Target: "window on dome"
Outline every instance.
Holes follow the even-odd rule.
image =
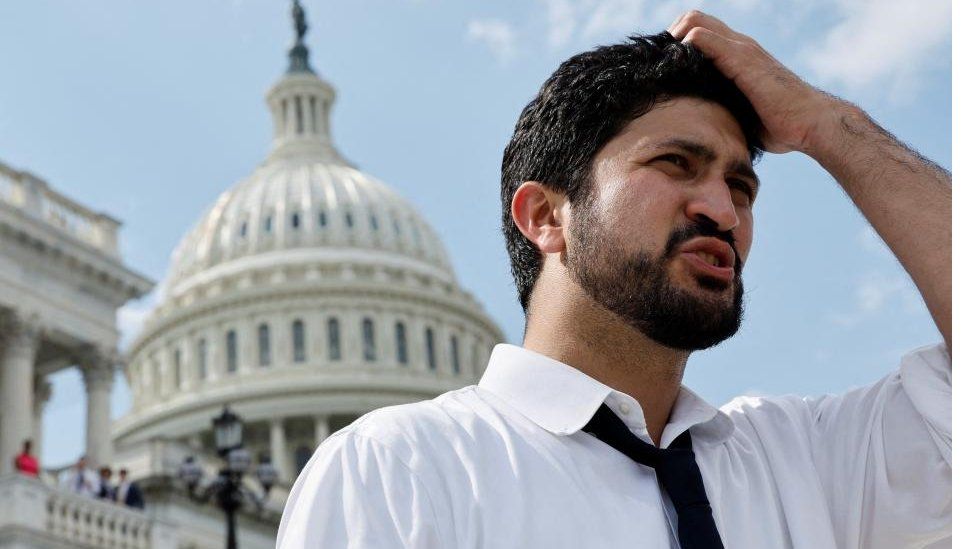
[[[327,216],[325,211],[321,211],[320,210],[318,220],[319,218],[319,224],[322,228],[323,227],[327,226]]]
[[[297,134],[301,134],[304,132],[303,115],[301,101],[301,97],[299,96],[294,97],[294,101],[296,116],[297,130]]]
[[[268,324],[261,324],[258,328],[258,348],[259,366],[269,366],[271,363],[271,345],[270,330]]]
[[[247,221],[245,221],[241,224],[240,229],[240,236],[242,237],[246,237],[247,233],[247,227],[248,229]]]
[[[272,231],[273,223],[273,217],[272,215],[268,215],[265,219],[265,231],[269,233]]]
[[[456,375],[460,373],[460,363],[459,350],[458,339],[456,335],[452,335],[450,339],[451,355],[452,369],[454,374]]]
[[[427,363],[430,370],[436,370],[437,366],[436,362],[435,345],[434,333],[432,329],[428,327],[425,331]]]
[[[158,395],[163,395],[163,365],[154,360],[149,366],[152,370],[153,384],[152,390]]]
[[[330,360],[341,360],[341,352],[340,327],[338,319],[333,317],[328,320],[327,325],[329,353]]]
[[[408,364],[408,353],[406,333],[406,329],[403,322],[397,322],[395,326],[396,350],[398,363],[404,365]]]
[[[291,223],[292,223],[292,227],[296,229],[300,227],[301,221],[300,214],[296,212],[292,214]]]
[[[181,371],[182,367],[181,362],[181,354],[180,349],[176,348],[173,352],[174,385],[178,390],[182,384],[181,375]]]
[[[370,214],[370,224],[373,231],[377,231],[379,229],[377,217],[373,214]]]
[[[292,325],[293,360],[297,363],[306,361],[305,336],[304,322],[300,320],[295,320]]]
[[[227,363],[226,365],[228,373],[233,373],[237,371],[238,362],[237,353],[237,341],[236,332],[233,330],[229,330],[226,334],[226,359]]]
[[[371,362],[376,361],[376,352],[374,332],[374,322],[368,318],[363,320],[362,326],[363,346],[363,354],[364,360]]]
[[[200,380],[205,380],[207,377],[207,340],[202,338],[198,340],[197,349],[197,358]]]
[[[481,365],[481,359],[480,355],[478,342],[473,342],[471,349],[471,356],[474,368],[476,372],[477,372]]]
[[[353,227],[354,223],[354,219],[352,213],[350,212],[346,212],[345,217],[347,227]]]
[[[398,220],[394,218],[392,223],[394,232],[396,236],[400,236],[401,232],[400,226]]]

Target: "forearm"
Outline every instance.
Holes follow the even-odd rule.
[[[837,107],[805,145],[804,151],[816,160],[834,177],[899,260],[914,281],[947,345],[951,350],[951,174],[906,146],[876,124],[860,109],[837,100]]]

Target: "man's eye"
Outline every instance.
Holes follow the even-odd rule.
[[[673,154],[665,154],[667,155],[658,156],[656,160],[664,161],[672,164],[680,168],[684,169],[688,169],[688,164],[687,160],[683,157],[679,155]]]
[[[741,180],[733,179],[728,181],[728,184],[731,189],[741,191],[748,199],[750,203],[754,200],[754,193],[752,187],[747,183]]]

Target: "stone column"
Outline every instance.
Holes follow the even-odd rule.
[[[38,460],[39,465],[41,462],[43,430],[43,414],[46,404],[50,398],[52,391],[52,384],[43,377],[36,377],[34,382],[33,441],[33,451]]]
[[[112,453],[110,434],[110,398],[116,366],[114,352],[89,348],[82,353],[79,362],[86,390],[87,404],[86,439],[86,453],[90,464],[94,469],[104,465],[111,465]]]
[[[326,439],[331,434],[328,422],[327,417],[323,416],[317,416],[314,421],[314,428],[315,444],[316,446]]]
[[[13,459],[20,453],[24,441],[33,436],[33,421],[34,413],[33,398],[34,364],[40,339],[40,325],[36,316],[26,316],[11,312],[0,315],[0,399],[0,474],[13,472]]]
[[[294,476],[292,469],[292,464],[289,458],[286,443],[286,438],[284,426],[284,421],[281,419],[274,419],[270,421],[270,437],[271,459],[274,466],[278,471],[280,478],[287,481],[291,481]]]

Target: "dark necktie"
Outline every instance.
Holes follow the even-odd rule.
[[[674,505],[678,518],[678,536],[681,549],[722,549],[723,545],[712,515],[712,511],[706,495],[700,470],[696,462],[688,430],[678,436],[669,448],[663,449],[645,442],[633,434],[624,423],[606,404],[602,404],[592,418],[583,429],[638,463],[654,468],[660,482]]]

